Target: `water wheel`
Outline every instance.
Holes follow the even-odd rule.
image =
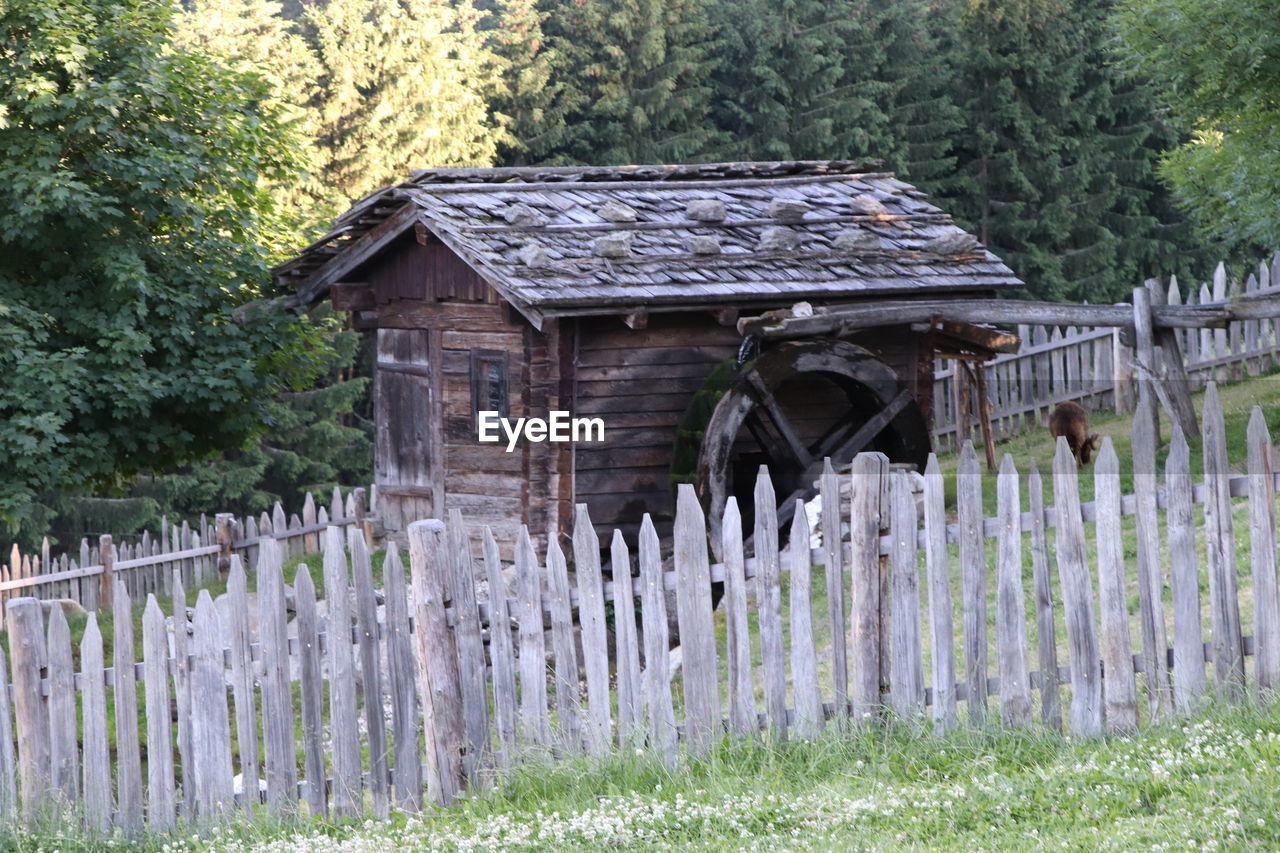
[[[892,460],[918,464],[922,470],[930,448],[929,429],[913,395],[889,366],[863,347],[832,339],[781,342],[742,366],[708,420],[698,457],[697,486],[708,512],[714,550],[720,549],[720,523],[728,496],[736,495],[747,532],[751,529],[753,513],[752,496],[759,465],[768,465],[779,504],[779,522],[785,525],[793,514],[796,499],[810,497],[826,456],[838,467],[863,450],[883,452]]]

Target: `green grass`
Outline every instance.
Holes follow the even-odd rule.
[[[128,849],[292,853],[336,851],[435,850],[591,851],[598,850],[989,850],[1280,849],[1280,819],[1273,804],[1280,781],[1280,708],[1205,709],[1196,721],[1159,725],[1131,738],[1070,739],[1045,731],[961,730],[943,737],[913,723],[891,723],[873,732],[832,733],[810,742],[777,745],[758,741],[721,746],[709,756],[669,770],[641,755],[625,752],[599,764],[583,759],[530,767],[472,795],[450,810],[393,818],[390,822],[308,823],[299,827],[228,822],[201,838],[185,832],[109,844],[51,824],[41,831],[0,838],[2,848],[17,851]]]

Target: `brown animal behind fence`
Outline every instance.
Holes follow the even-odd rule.
[[[1044,507],[1042,475],[1033,467],[1025,482],[1007,458],[996,483],[998,516],[981,519],[984,483],[972,444],[964,448],[957,473],[960,525],[947,525],[944,475],[935,463],[925,471],[923,519],[906,476],[879,454],[860,454],[849,477],[852,530],[811,550],[803,512],[793,518],[793,548],[781,553],[772,537],[757,536],[747,558],[735,501],[725,509],[726,563],[709,565],[705,521],[687,486],[680,496],[673,572],[664,572],[657,537],[647,520],[638,542],[639,583],[632,583],[632,554],[618,536],[611,543],[612,584],[595,572],[600,543],[584,509],[572,545],[578,584],[570,584],[558,545],[538,556],[523,535],[516,553],[519,587],[508,594],[491,536],[483,538],[493,600],[445,599],[446,589],[475,579],[470,537],[456,535],[462,520],[415,522],[410,528],[412,594],[406,596],[394,549],[383,567],[388,607],[377,625],[371,574],[356,530],[351,533],[354,572],[337,526],[325,529],[326,589],[344,593],[325,602],[328,631],[322,634],[307,574],[296,578],[297,620],[288,625],[278,541],[261,541],[256,567],[260,626],[275,642],[255,642],[202,593],[187,637],[187,600],[176,601],[172,652],[158,607],[149,601],[139,665],[125,658],[130,620],[117,618],[109,670],[93,617],[81,645],[79,678],[69,677],[72,658],[58,610],[46,626],[38,601],[16,598],[7,607],[12,685],[0,674],[0,821],[39,815],[68,796],[90,830],[167,828],[179,819],[215,824],[235,805],[257,809],[258,772],[249,757],[267,725],[261,764],[271,814],[384,815],[390,790],[399,808],[416,811],[424,795],[446,804],[461,787],[521,762],[615,746],[647,748],[670,762],[762,728],[777,738],[810,736],[828,725],[867,726],[891,714],[932,718],[939,731],[985,717],[990,696],[1006,726],[1030,725],[1037,703],[1045,726],[1061,726],[1057,700],[1065,686],[1072,734],[1128,731],[1171,712],[1189,710],[1212,683],[1226,700],[1241,701],[1280,686],[1280,597],[1276,582],[1275,478],[1265,420],[1256,408],[1249,426],[1247,476],[1230,478],[1221,408],[1212,385],[1205,402],[1203,484],[1192,484],[1186,443],[1175,429],[1160,501],[1154,492],[1120,495],[1121,462],[1106,441],[1091,475],[1082,475],[1063,437],[1052,460],[1054,507]],[[107,753],[106,698],[137,679],[145,688],[146,745],[118,737],[116,755]],[[1166,542],[1173,557],[1165,595],[1141,595],[1136,618],[1124,606],[1143,577],[1143,553]],[[663,592],[675,589],[680,637],[700,645],[676,678],[668,678]],[[1247,550],[1231,523],[1234,499],[1249,504],[1249,565],[1236,592],[1234,556]],[[620,616],[642,598],[642,629],[600,637],[608,600]],[[708,583],[726,582],[726,647],[716,641]],[[1162,625],[1172,605],[1172,669],[1150,665],[1170,656],[1161,635],[1141,630],[1137,656],[1131,623]],[[240,560],[234,557],[227,612],[235,616],[249,607]],[[1199,572],[1207,573],[1213,678],[1207,679]],[[1126,515],[1154,537],[1129,558],[1121,542]],[[585,693],[564,691],[579,669],[574,633],[584,625]],[[77,709],[86,727],[79,787],[71,763]],[[1133,459],[1155,460],[1154,439],[1138,418]],[[990,670],[986,646],[960,642],[972,626],[995,626]],[[848,592],[849,607],[814,607],[808,582],[825,585],[828,601]],[[841,500],[824,502],[821,529],[839,531]],[[1253,602],[1254,637],[1241,636],[1239,596]],[[115,725],[136,731],[139,720],[117,701]],[[1080,502],[1080,476],[1093,476],[1096,502]],[[779,629],[768,644],[744,627],[754,622]],[[385,715],[382,693],[395,711],[385,733],[367,722]],[[1150,561],[1147,587],[1164,590],[1159,561]],[[1196,552],[1199,538],[1211,557],[1203,566],[1180,558]],[[365,669],[389,657],[384,687]],[[814,662],[847,660],[849,672],[817,670]],[[493,691],[467,688],[467,674],[493,680]],[[304,721],[299,749],[286,722],[296,714]],[[651,649],[656,666],[637,671],[641,646]],[[1191,504],[1202,503],[1212,524],[1196,526]],[[1063,655],[1051,652],[1056,626],[1064,627]],[[757,519],[775,511],[763,488]],[[169,727],[170,696],[177,697],[178,727]],[[1022,588],[1029,557],[1036,589]],[[952,595],[967,618],[953,625]],[[485,624],[492,642],[473,642]],[[1032,512],[1020,512],[1024,484]],[[948,544],[961,543],[958,564]],[[789,586],[789,610],[778,592]]]
[[[1065,402],[1056,406],[1049,418],[1049,431],[1054,438],[1064,437],[1073,455],[1080,466],[1088,465],[1091,459],[1091,454],[1097,450],[1098,434],[1089,434],[1088,412],[1076,402]]]

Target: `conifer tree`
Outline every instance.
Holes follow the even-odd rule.
[[[553,77],[563,82],[556,108],[564,110],[568,134],[558,139],[525,139],[529,162],[613,164],[628,163],[685,162],[701,158],[715,133],[708,119],[713,36],[706,0],[576,0],[568,5],[545,2],[540,7],[548,13],[542,24],[553,59]]]
[[[353,201],[419,167],[486,165],[492,162],[501,134],[490,119],[485,94],[493,89],[493,76],[502,68],[477,28],[479,14],[469,0],[446,3],[420,0],[306,0],[301,28],[320,66],[315,94],[307,103],[319,122],[314,142],[322,182],[339,203]]]
[[[1033,294],[1042,298],[1105,301],[1121,298],[1146,275],[1170,271],[1168,263],[1159,263],[1169,233],[1156,218],[1163,201],[1151,182],[1155,153],[1154,112],[1145,91],[1106,63],[1105,3],[1100,0],[974,0],[958,11],[954,20],[955,71],[951,79],[954,100],[963,107],[966,126],[954,137],[958,166],[955,177],[937,181],[933,188],[945,198],[945,206],[1018,272]]]
[[[943,78],[938,69],[929,6],[919,0],[836,0],[832,2],[751,0],[745,5],[724,0],[715,7],[721,57],[715,76],[717,125],[726,133],[720,156],[760,159],[870,159],[912,178],[947,169],[948,134],[957,122],[957,111],[940,93]]]

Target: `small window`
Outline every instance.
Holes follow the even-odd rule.
[[[502,418],[506,418],[509,414],[507,374],[507,356],[503,352],[488,350],[472,349],[471,354],[471,377],[473,421],[479,411],[497,411]]]

